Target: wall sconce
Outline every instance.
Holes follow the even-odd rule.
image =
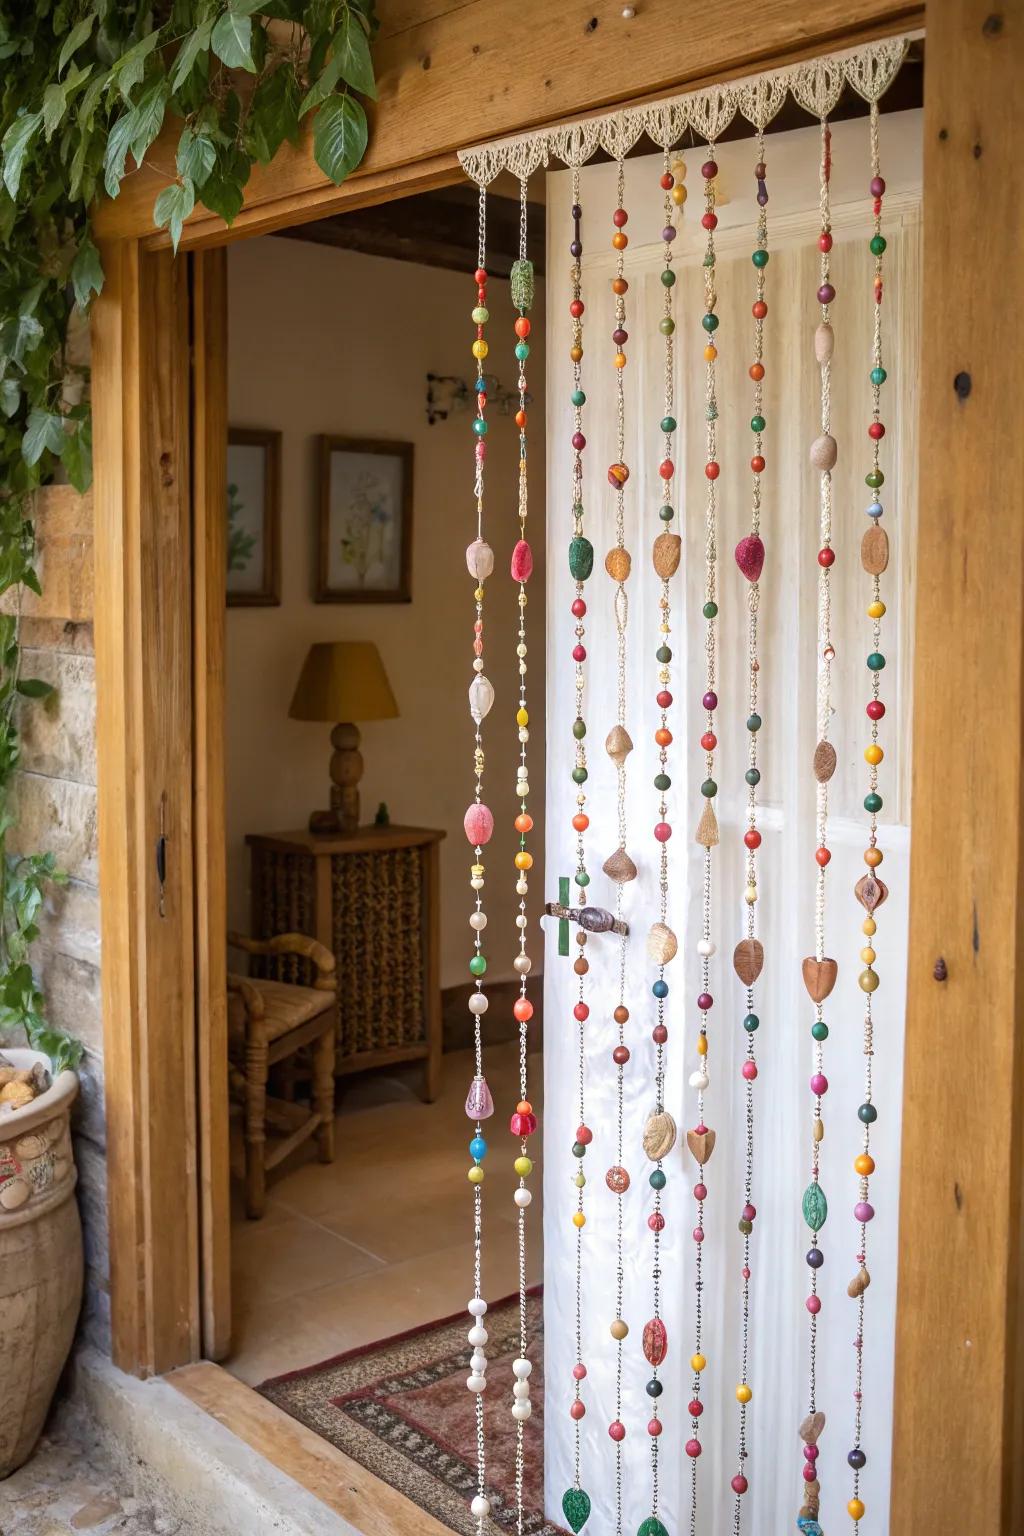
[[[428,424],[433,425],[438,421],[447,419],[451,414],[469,410],[475,402],[475,390],[467,380],[454,376],[427,373],[426,411]],[[512,414],[519,406],[519,394],[503,387],[495,374],[485,374],[484,378],[488,400],[488,409],[495,409],[502,415]],[[532,397],[526,394],[527,405],[531,403]]]

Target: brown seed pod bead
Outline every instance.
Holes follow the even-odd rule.
[[[619,1004],[615,1009],[613,1015],[614,1021],[618,1024],[625,1024],[629,1018],[629,1012],[627,1006]]]
[[[574,963],[574,970],[576,974],[581,976],[589,973],[589,963],[583,956],[579,956]]]

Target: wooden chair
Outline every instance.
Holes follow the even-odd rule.
[[[315,940],[298,933],[283,934],[267,940],[254,940],[231,932],[227,944],[250,955],[296,955],[312,962],[316,979],[308,986],[228,974],[229,1073],[232,1093],[244,1105],[245,1192],[246,1212],[250,1219],[259,1219],[265,1212],[266,1174],[312,1134],[317,1136],[320,1162],[331,1163],[334,1157],[334,1127],[336,1012],[336,964],[334,956]],[[267,1096],[269,1069],[307,1047],[313,1048],[313,1111],[295,1103]],[[279,1133],[268,1150],[267,1125]]]

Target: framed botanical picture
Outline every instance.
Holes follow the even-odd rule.
[[[281,434],[277,431],[230,427],[228,439],[227,472],[227,602],[229,606],[279,605],[281,600],[280,575]]]
[[[319,507],[318,562],[316,601],[328,603],[404,602],[411,601],[413,445],[409,443],[321,436],[318,442]]]

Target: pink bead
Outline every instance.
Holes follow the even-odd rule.
[[[816,1474],[814,1466],[809,1463],[805,1463],[802,1470],[802,1474],[805,1481],[810,1482],[815,1480]]]
[[[660,842],[667,842],[672,834],[671,826],[666,822],[659,822],[654,829],[654,836]]]
[[[813,1315],[817,1315],[821,1309],[821,1299],[816,1295],[813,1294],[807,1298],[805,1305],[808,1312]]]
[[[814,1073],[810,1080],[810,1087],[812,1092],[817,1096],[823,1096],[828,1090],[828,1081],[825,1075],[821,1073]]]
[[[582,598],[576,598],[571,605],[571,611],[574,617],[581,618],[586,614],[587,610],[586,601]]]
[[[663,1231],[665,1226],[665,1217],[659,1212],[652,1212],[648,1218],[648,1225],[651,1230],[657,1232]]]
[[[803,1448],[803,1453],[805,1460],[812,1463],[817,1459],[818,1453],[818,1447],[815,1445],[805,1445]]]
[[[685,1450],[687,1455],[694,1459],[700,1456],[702,1449],[701,1443],[695,1438],[692,1438],[686,1442]]]
[[[688,1412],[692,1418],[699,1418],[703,1412],[703,1404],[699,1399],[695,1398],[688,1404]]]
[[[532,1113],[524,1113],[514,1112],[510,1118],[510,1132],[514,1137],[523,1138],[530,1136],[537,1130],[537,1117]]]
[[[871,1221],[875,1213],[872,1205],[869,1202],[863,1201],[856,1204],[854,1211],[855,1219],[862,1224]]]
[[[693,1229],[693,1238],[698,1243],[702,1243],[704,1239],[704,1232],[702,1227],[698,1226]]]
[[[576,1381],[581,1381],[587,1377],[587,1367],[581,1362],[573,1367],[572,1375]]]
[[[586,1408],[581,1399],[575,1399],[570,1406],[570,1414],[571,1418],[577,1421],[582,1420],[586,1412]]]
[[[474,803],[467,810],[464,817],[464,829],[469,842],[473,847],[485,845],[491,838],[494,828],[494,818],[488,807],[482,803]]]
[[[465,1104],[465,1113],[471,1120],[478,1121],[488,1118],[494,1114],[494,1104],[490,1090],[485,1078],[475,1076],[471,1083]]]
[[[745,1220],[753,1221],[756,1217],[756,1209],[752,1204],[748,1203],[743,1206],[742,1215]]]
[[[746,1478],[739,1473],[731,1479],[731,1487],[736,1494],[741,1495],[747,1491],[748,1487],[748,1483]]]
[[[704,1201],[707,1197],[707,1189],[703,1182],[700,1182],[695,1185],[693,1190],[694,1196],[698,1201]]]
[[[528,581],[533,571],[533,559],[531,547],[526,540],[520,539],[515,545],[511,560],[511,575],[513,580],[520,583],[524,583]]]
[[[574,1005],[573,1013],[576,1020],[583,1023],[589,1016],[589,1006],[583,1002],[579,1002]]]
[[[587,655],[585,647],[581,644],[577,644],[572,651],[572,659],[576,662],[581,662],[585,660]]]
[[[877,176],[872,178],[869,189],[873,198],[879,198],[884,195],[886,188],[886,184],[883,178]]]
[[[748,1081],[752,1081],[756,1079],[758,1074],[758,1070],[755,1061],[748,1060],[743,1063],[741,1070],[743,1078]]]
[[[744,1280],[749,1280],[751,1276],[751,1272],[748,1266],[743,1266],[741,1273]]]
[[[620,1442],[625,1438],[626,1431],[624,1425],[619,1421],[614,1421],[609,1427],[609,1434],[613,1441]]]
[[[648,1434],[653,1438],[661,1435],[663,1427],[661,1421],[655,1417],[650,1420],[647,1427]]]
[[[735,548],[734,555],[737,566],[746,579],[752,583],[758,581],[763,568],[765,557],[765,548],[762,540],[757,535],[748,535],[739,541]]]
[[[582,451],[586,445],[586,438],[582,432],[577,432],[573,434],[571,441],[572,447],[577,451]]]

